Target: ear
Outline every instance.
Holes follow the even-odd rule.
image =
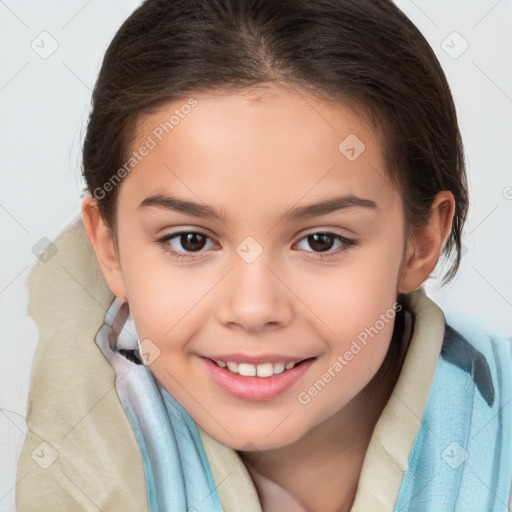
[[[120,261],[116,252],[112,235],[109,229],[103,220],[99,212],[96,201],[92,196],[87,195],[83,201],[81,206],[83,220],[88,237],[93,247],[104,276],[112,292],[118,297],[126,299],[126,291],[120,265]]]
[[[398,289],[399,293],[408,293],[419,288],[432,272],[438,261],[445,242],[450,234],[455,210],[455,202],[453,194],[449,191],[443,190],[438,193],[434,199],[430,212],[430,218],[426,224],[415,229],[414,234],[407,244],[406,254]]]

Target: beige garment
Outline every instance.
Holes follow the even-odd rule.
[[[18,463],[16,495],[18,512],[129,511],[147,511],[147,501],[143,463],[136,439],[115,390],[115,373],[95,343],[94,338],[114,297],[103,276],[80,217],[54,241],[58,253],[46,263],[38,262],[29,279],[31,295],[28,311],[38,326],[40,339],[34,356],[27,412],[28,431]],[[388,512],[393,510],[413,442],[419,428],[434,374],[444,334],[445,320],[441,309],[420,289],[407,296],[415,318],[413,337],[396,387],[377,424],[364,461],[353,512]],[[242,461],[235,451],[219,443],[199,428],[225,512],[261,512],[256,490]]]

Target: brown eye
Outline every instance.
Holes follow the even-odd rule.
[[[323,252],[329,250],[333,245],[333,238],[331,235],[322,233],[316,233],[308,236],[307,238],[309,246],[316,251]]]
[[[155,240],[162,248],[174,258],[181,260],[189,259],[190,260],[201,258],[207,254],[202,254],[204,248],[208,249],[216,246],[215,244],[210,238],[210,237],[202,233],[193,231],[180,231],[175,233],[166,235],[160,238]],[[208,243],[212,244],[207,247]]]
[[[207,239],[208,238],[199,233],[193,232],[188,233],[182,233],[180,236],[180,242],[182,247],[187,251],[193,252],[200,250],[205,246]]]
[[[329,257],[348,250],[350,248],[357,245],[358,241],[350,239],[338,234],[329,232],[315,232],[304,237],[299,241],[298,245],[301,250],[308,252],[314,255],[318,258]],[[305,247],[307,245],[312,251]],[[299,246],[303,243],[303,247]]]

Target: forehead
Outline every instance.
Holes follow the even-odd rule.
[[[188,198],[219,205],[226,211],[235,198],[245,207],[297,203],[303,197],[313,201],[333,192],[356,195],[385,202],[396,199],[388,179],[380,140],[366,121],[348,106],[323,100],[295,87],[270,84],[239,92],[218,91],[206,94],[193,94],[181,100],[166,104],[157,111],[141,118],[137,131],[137,139],[130,150],[137,151],[145,146],[150,148],[129,174],[121,188],[119,200],[128,193],[133,200],[142,199],[151,193],[180,192]]]

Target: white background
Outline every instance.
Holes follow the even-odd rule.
[[[38,338],[37,328],[26,312],[28,301],[27,276],[37,260],[31,249],[44,237],[53,240],[79,215],[83,185],[80,173],[80,150],[88,113],[90,96],[105,50],[118,27],[140,2],[133,0],[0,0],[0,228],[2,235],[0,273],[0,348],[0,511],[13,510],[16,462],[25,429],[24,420],[32,359]],[[512,335],[512,0],[463,0],[455,1],[397,0],[397,4],[421,30],[435,51],[448,78],[456,104],[467,157],[471,205],[464,241],[466,249],[458,275],[451,284],[441,289],[437,278],[427,280],[427,293],[447,312],[462,312],[481,320],[494,330],[506,336]],[[48,51],[54,43],[59,48],[44,60],[31,46],[43,47]],[[465,46],[469,45],[465,52],[454,58]]]

